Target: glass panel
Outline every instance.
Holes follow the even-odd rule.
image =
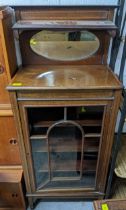
[[[44,31],[39,32],[33,36],[30,40],[30,46],[33,51],[39,55],[40,55],[48,59],[56,60],[61,61],[73,61],[78,60],[85,59],[93,55],[98,50],[100,43],[98,38],[92,33],[88,31],[65,32],[48,31]]]
[[[48,153],[47,140],[48,139],[40,140],[35,139],[31,141],[32,156],[33,160],[33,166],[35,177],[36,185],[38,189],[39,186],[43,187],[46,183],[47,184],[49,180],[49,176],[48,159]]]
[[[96,180],[96,170],[99,152],[99,148],[101,136],[102,128],[102,123],[104,111],[104,106],[82,106],[78,107],[36,107],[27,108],[28,119],[29,125],[29,136],[31,147],[32,156],[33,162],[33,168],[35,177],[36,187],[39,190],[50,188],[58,188],[89,187],[94,188]]]
[[[80,107],[68,107],[67,110],[67,119],[69,120],[73,120],[75,121],[81,125],[86,135],[87,134],[98,134],[100,137],[102,121],[104,108],[103,106],[82,106]]]
[[[49,133],[48,138],[49,142],[50,160],[51,176],[51,180],[66,180],[75,179],[80,179],[81,173],[79,172],[83,169],[81,169],[81,165],[82,151],[82,146],[83,142],[82,139],[83,138],[81,130],[74,125],[69,123],[58,123],[57,125],[53,127]],[[68,144],[70,145],[71,142],[71,146],[68,150],[67,146]],[[58,175],[57,177],[57,173],[58,171]]]
[[[43,135],[43,136],[47,134],[47,131],[50,125],[51,125],[55,122],[60,120],[64,118],[64,108],[62,107],[58,107],[58,109],[55,107],[48,107],[38,108],[34,107],[36,108],[28,108],[27,110],[29,122],[29,128],[30,136],[35,135]]]
[[[43,189],[59,189],[68,188],[66,189],[70,188],[68,189],[84,188],[93,188],[94,190],[95,186],[95,182],[96,174],[94,171],[94,173],[84,174],[83,175],[81,179],[79,180],[75,180],[69,179],[71,180],[56,181],[48,182],[47,185],[42,188]]]

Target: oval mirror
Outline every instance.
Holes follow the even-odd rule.
[[[41,31],[32,36],[30,40],[30,46],[33,51],[37,54],[49,59],[60,61],[74,61],[88,58],[89,57],[94,54],[98,50],[100,43],[98,38],[92,33],[87,31],[67,32],[44,31],[43,31]]]

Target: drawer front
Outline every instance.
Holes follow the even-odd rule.
[[[7,75],[6,70],[4,59],[2,47],[1,36],[0,37],[0,104],[8,104],[8,103],[10,104],[9,94],[7,90],[6,91],[6,87],[8,83]]]
[[[23,201],[22,199],[23,197],[23,193],[21,189],[20,188],[20,183],[0,183],[0,207],[5,207],[14,208],[19,207],[20,209],[23,205]]]
[[[94,92],[89,90],[50,90],[45,90],[43,91],[32,91],[32,93],[28,91],[21,91],[17,92],[17,100],[22,101],[33,101],[38,100],[36,101],[56,100],[62,101],[63,100],[75,100],[73,101],[82,100],[104,100],[108,99],[112,100],[114,97],[114,93],[111,89],[110,91],[104,90],[95,90]]]
[[[16,132],[15,124],[13,116],[0,116],[0,163],[1,165],[8,164],[19,164],[21,163],[17,139]]]

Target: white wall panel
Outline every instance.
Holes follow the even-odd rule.
[[[0,0],[0,4],[17,5],[93,5],[91,4],[96,5],[117,5],[118,1],[119,0]]]

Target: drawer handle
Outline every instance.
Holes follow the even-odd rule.
[[[16,193],[12,193],[12,197],[18,197],[18,194]]]
[[[4,68],[1,64],[0,66],[0,73],[1,75],[4,71]]]
[[[16,145],[17,144],[17,140],[15,138],[11,138],[9,142],[10,142],[11,145]]]

